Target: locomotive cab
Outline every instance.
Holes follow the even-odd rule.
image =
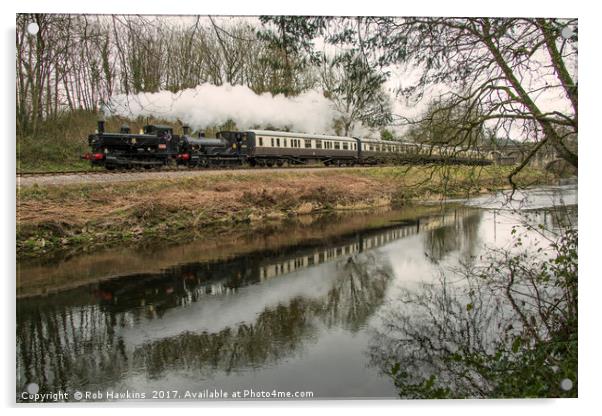
[[[247,155],[247,150],[249,146],[249,140],[248,133],[239,131],[221,131],[216,134],[217,139],[223,139],[227,141],[229,145],[229,153],[233,155],[242,156]]]

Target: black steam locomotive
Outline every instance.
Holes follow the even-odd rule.
[[[241,153],[242,145],[242,133],[220,132],[216,138],[207,138],[200,134],[198,138],[190,136],[190,130],[189,126],[184,126],[182,136],[174,134],[172,127],[163,125],[146,125],[138,134],[132,133],[127,125],[122,126],[119,133],[109,133],[105,132],[103,121],[99,121],[97,132],[88,136],[88,142],[92,152],[84,154],[83,158],[90,161],[93,166],[103,166],[109,169],[156,168],[172,164],[205,167],[224,164],[241,165],[245,159],[245,155]]]
[[[105,133],[103,121],[98,121],[98,132],[89,136],[88,140],[92,151],[83,156],[95,166],[103,166],[108,169],[155,168],[172,164],[189,167],[238,166],[245,164],[252,166],[281,166],[286,163],[295,165],[313,162],[339,166],[372,165],[383,163],[448,163],[482,165],[491,163],[491,157],[473,149],[459,149],[453,146],[431,145],[374,139],[259,130],[237,131],[224,131],[217,133],[215,138],[207,138],[200,132],[197,138],[190,136],[190,127],[184,126],[182,136],[174,134],[172,127],[160,125],[146,125],[139,134],[132,134],[128,126],[123,126],[119,133]]]

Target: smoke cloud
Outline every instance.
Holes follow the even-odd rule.
[[[240,129],[271,126],[275,128],[288,128],[294,132],[315,133],[331,133],[333,120],[336,114],[329,100],[317,91],[310,91],[295,97],[276,96],[266,93],[259,95],[246,86],[242,86],[201,84],[197,87],[176,92],[162,91],[155,93],[142,93],[134,95],[114,95],[105,111],[109,115],[118,115],[128,118],[145,117],[149,116],[174,121],[179,120],[197,130],[222,124],[232,119]]]

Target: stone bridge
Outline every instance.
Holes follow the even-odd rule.
[[[488,145],[481,148],[482,151],[489,152],[495,164],[504,165],[515,165],[521,163],[530,152],[535,144],[529,143],[508,142],[502,145]],[[529,162],[527,166],[531,166],[548,170],[564,170],[566,163],[563,159],[559,158],[555,149],[550,145],[546,144],[537,152]]]

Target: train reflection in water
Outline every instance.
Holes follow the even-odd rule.
[[[257,369],[290,357],[319,332],[320,325],[359,332],[382,303],[391,275],[379,260],[363,261],[374,249],[421,232],[451,227],[450,232],[460,229],[469,218],[481,215],[479,210],[457,209],[442,215],[389,224],[385,226],[276,250],[258,252],[221,261],[191,263],[174,266],[161,273],[137,274],[98,283],[45,297],[19,300],[17,318],[17,390],[35,380],[43,391],[74,388],[97,388],[128,385],[141,373],[149,381],[179,371],[195,371],[199,385],[208,378],[250,368]]]
[[[100,283],[94,292],[102,305],[114,312],[125,310],[138,306],[152,305],[153,313],[161,314],[162,310],[195,302],[206,296],[220,296],[234,294],[241,287],[263,282],[273,278],[325,263],[343,260],[368,250],[373,250],[396,240],[454,225],[460,219],[472,216],[477,212],[473,209],[462,208],[440,215],[426,217],[413,221],[402,221],[376,229],[358,232],[303,246],[286,247],[278,250],[250,254],[216,262],[191,263],[172,267],[156,274],[132,275]]]

